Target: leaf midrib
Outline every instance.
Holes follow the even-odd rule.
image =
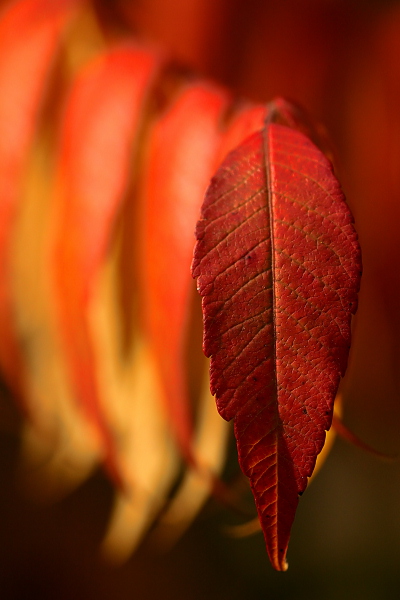
[[[272,296],[271,301],[272,306],[273,332],[273,367],[274,379],[275,401],[275,422],[276,424],[274,432],[275,436],[276,456],[275,468],[276,470],[276,498],[275,503],[276,521],[274,526],[276,530],[275,537],[277,546],[275,550],[275,560],[280,566],[279,547],[279,519],[278,506],[279,500],[278,493],[279,471],[279,464],[278,460],[279,454],[279,437],[278,428],[280,420],[279,414],[278,399],[277,357],[276,303],[276,285],[275,262],[275,251],[274,220],[272,197],[272,179],[270,153],[271,137],[271,125],[266,123],[263,132],[263,146],[267,196],[267,208],[269,216],[271,255],[270,259],[271,263],[271,292]]]

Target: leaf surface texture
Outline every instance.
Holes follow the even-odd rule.
[[[300,131],[267,120],[263,129],[250,137],[228,156],[209,186],[197,228],[197,243],[193,265],[193,276],[198,278],[198,288],[203,298],[204,332],[204,351],[211,359],[211,392],[215,394],[219,412],[227,420],[233,419],[241,468],[250,479],[271,562],[278,571],[287,569],[286,553],[299,496],[305,490],[332,419],[333,404],[340,378],[345,372],[350,341],[350,319],[356,308],[361,266],[359,249],[351,215],[330,163],[316,146]]]

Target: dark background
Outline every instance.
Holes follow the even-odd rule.
[[[16,490],[15,475],[18,444],[14,436],[4,432],[1,436],[0,527],[0,595],[7,600],[25,600],[36,598],[43,600],[131,599],[154,600],[246,599],[337,600],[391,600],[397,596],[400,585],[399,559],[400,553],[400,506],[399,465],[385,463],[339,440],[321,471],[302,498],[297,515],[289,548],[289,571],[277,574],[269,565],[261,533],[242,540],[231,539],[223,532],[223,526],[238,519],[211,500],[187,534],[167,554],[159,553],[147,540],[126,565],[118,568],[105,564],[99,556],[99,547],[111,507],[112,490],[100,472],[96,474],[71,496],[52,506],[39,506]]]

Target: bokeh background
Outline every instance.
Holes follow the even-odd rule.
[[[400,2],[374,0],[151,0],[99,1],[95,3],[104,22],[115,20],[141,38],[166,46],[175,58],[204,77],[218,80],[237,94],[262,103],[280,94],[300,103],[327,130],[336,158],[336,168],[355,218],[363,253],[364,271],[349,368],[342,386],[345,423],[371,446],[388,453],[400,453],[400,310],[400,232]],[[400,463],[380,460],[338,439],[321,472],[301,500],[288,553],[290,568],[286,574],[276,573],[269,566],[261,534],[241,540],[231,539],[222,529],[238,519],[211,499],[188,533],[166,554],[156,549],[149,538],[125,566],[114,568],[104,562],[97,553],[112,503],[112,487],[100,470],[70,496],[52,506],[38,505],[23,494],[16,481],[20,419],[5,393],[1,400],[0,505],[0,596],[8,600],[37,598],[46,599],[196,599],[392,600],[400,589]]]

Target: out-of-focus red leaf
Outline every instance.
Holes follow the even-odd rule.
[[[350,340],[350,319],[356,308],[361,263],[357,238],[350,213],[329,162],[303,133],[267,119],[263,130],[253,135],[228,156],[209,187],[197,228],[197,242],[192,274],[198,278],[198,288],[203,298],[204,326],[204,351],[211,359],[211,390],[216,397],[219,412],[226,419],[234,419],[240,464],[251,483],[271,562],[278,571],[287,569],[286,553],[299,495],[304,491],[332,420],[333,403],[340,377],[345,371]]]
[[[218,167],[230,152],[238,146],[249,136],[262,128],[267,114],[267,108],[261,105],[251,106],[240,106],[232,116],[231,120],[223,136],[218,155]]]
[[[21,404],[23,400],[23,362],[16,331],[12,305],[12,298],[10,266],[10,248],[21,189],[21,183],[28,151],[35,131],[38,112],[45,90],[45,84],[55,53],[60,41],[60,34],[70,13],[71,7],[75,4],[74,0],[25,0],[12,4],[0,17],[0,207],[0,368],[8,385]]]
[[[143,222],[141,260],[142,300],[144,325],[157,363],[164,392],[166,406],[181,449],[187,459],[193,462],[191,450],[192,431],[185,371],[184,354],[191,285],[190,270],[193,248],[193,233],[203,197],[213,171],[216,167],[216,159],[221,139],[221,122],[229,97],[225,91],[209,85],[195,83],[183,89],[165,114],[160,117],[149,134],[147,161],[143,173],[142,193],[143,205]]]
[[[64,118],[59,159],[57,193],[60,203],[59,223],[55,242],[54,275],[57,312],[63,346],[75,394],[90,420],[94,423],[101,438],[110,471],[117,477],[114,440],[102,404],[97,380],[93,344],[89,328],[88,311],[97,275],[110,242],[114,222],[124,196],[129,179],[132,153],[139,129],[144,102],[159,66],[159,58],[151,52],[133,47],[122,47],[101,55],[79,75],[72,89]]]

